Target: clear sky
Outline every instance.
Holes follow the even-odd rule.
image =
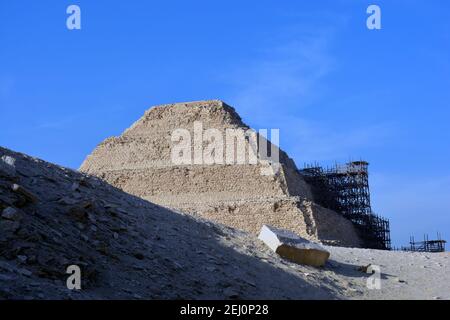
[[[450,2],[446,0],[407,0],[369,1],[347,0],[284,1],[186,0],[180,1],[42,0],[38,1],[0,0],[0,145],[76,169],[98,143],[107,137],[119,134],[141,116],[150,106],[163,103],[209,99],[221,99],[234,106],[248,124],[256,128],[280,128],[280,144],[295,160],[300,168],[305,162],[317,161],[324,164],[362,158],[370,162],[372,204],[375,211],[391,220],[392,237],[396,246],[407,243],[411,234],[419,238],[425,233],[435,236],[437,230],[450,241],[450,110]],[[371,4],[379,4],[382,14],[382,30],[368,30],[366,9]],[[81,30],[68,30],[66,9],[71,3],[81,7]]]

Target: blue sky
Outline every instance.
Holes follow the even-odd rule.
[[[0,0],[0,145],[76,169],[98,143],[107,137],[119,134],[153,105],[172,102],[209,99],[221,99],[234,106],[248,124],[256,128],[280,128],[280,145],[302,166],[304,162],[318,161],[324,164],[362,158],[370,162],[372,201],[374,211],[391,219],[392,237],[396,246],[406,244],[411,233],[419,238],[425,233],[434,236],[437,230],[450,241],[450,150],[449,146],[450,94],[450,3],[446,0],[330,1],[221,1],[126,1]],[[366,25],[366,8],[371,4],[380,5],[382,13],[382,30],[367,30]],[[72,4],[81,6],[82,29],[70,31],[66,28],[66,8]]]

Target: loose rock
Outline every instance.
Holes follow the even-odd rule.
[[[18,209],[13,207],[6,207],[2,212],[1,217],[4,219],[16,221],[18,221],[22,220],[23,216],[22,212]]]
[[[15,177],[16,175],[16,170],[15,165],[16,159],[12,157],[7,155],[3,155],[0,159],[0,173],[2,173],[8,177]]]
[[[292,232],[264,225],[262,228],[258,238],[264,242],[271,250],[277,253],[282,257],[297,263],[315,266],[323,266],[331,254],[320,245],[309,241],[298,236]]]
[[[22,195],[27,201],[33,203],[37,203],[38,201],[38,197],[31,192],[26,189],[22,186],[18,184],[13,184],[12,186],[12,190],[18,194]]]

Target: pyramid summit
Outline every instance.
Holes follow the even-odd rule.
[[[289,230],[305,238],[345,246],[360,246],[360,240],[351,222],[335,212],[324,208],[314,202],[310,187],[305,181],[291,158],[274,144],[267,142],[273,157],[275,151],[278,156],[276,170],[272,161],[257,151],[255,163],[250,161],[252,148],[251,139],[243,135],[241,140],[236,136],[229,141],[230,132],[254,132],[242,120],[234,108],[219,100],[208,100],[160,105],[151,108],[138,120],[120,136],[109,138],[99,144],[83,163],[80,170],[97,176],[126,192],[161,205],[196,215],[255,234],[257,234],[264,223]],[[245,161],[233,163],[228,161],[198,162],[173,163],[173,150],[181,140],[190,142],[187,153],[194,158],[196,153],[199,125],[203,134],[200,144],[201,149],[211,150],[215,157],[226,158],[228,154],[238,157],[240,151],[245,150]],[[210,148],[218,140],[225,141],[223,148]],[[184,139],[178,140],[173,138],[176,131],[185,133]],[[214,139],[204,138],[212,132],[216,134]],[[239,149],[239,141],[245,142],[245,148]],[[268,140],[258,140],[260,148],[264,143]],[[261,174],[270,172],[274,174]]]

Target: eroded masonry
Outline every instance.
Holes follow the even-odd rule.
[[[317,175],[313,180],[307,171],[298,170],[293,160],[283,151],[279,150],[279,168],[274,175],[260,174],[270,169],[271,164],[263,159],[255,163],[233,164],[174,164],[171,158],[172,133],[179,128],[190,130],[193,137],[194,122],[201,122],[205,130],[212,128],[224,132],[228,129],[248,129],[234,109],[220,100],[212,100],[156,106],[146,111],[144,115],[120,136],[109,138],[102,142],[83,163],[80,170],[96,175],[127,192],[167,207],[200,216],[233,227],[256,234],[264,223],[293,231],[303,237],[313,240],[318,240],[326,244],[359,247],[363,246],[378,247],[380,233],[384,234],[385,248],[389,245],[388,232],[376,232],[372,240],[366,237],[366,227],[375,228],[376,223],[386,223],[383,219],[377,217],[370,212],[370,202],[361,206],[361,210],[366,210],[364,215],[351,209],[350,202],[363,199],[356,195],[344,195],[352,190],[350,183],[337,195],[318,191],[316,180],[325,179],[323,174]],[[340,178],[338,171],[334,175],[326,174],[327,183],[342,181],[353,176],[348,173]],[[227,144],[221,152],[226,153],[228,148],[236,148]],[[211,141],[205,141],[206,149]],[[326,202],[321,197],[332,199]],[[384,225],[384,231],[388,225]]]

